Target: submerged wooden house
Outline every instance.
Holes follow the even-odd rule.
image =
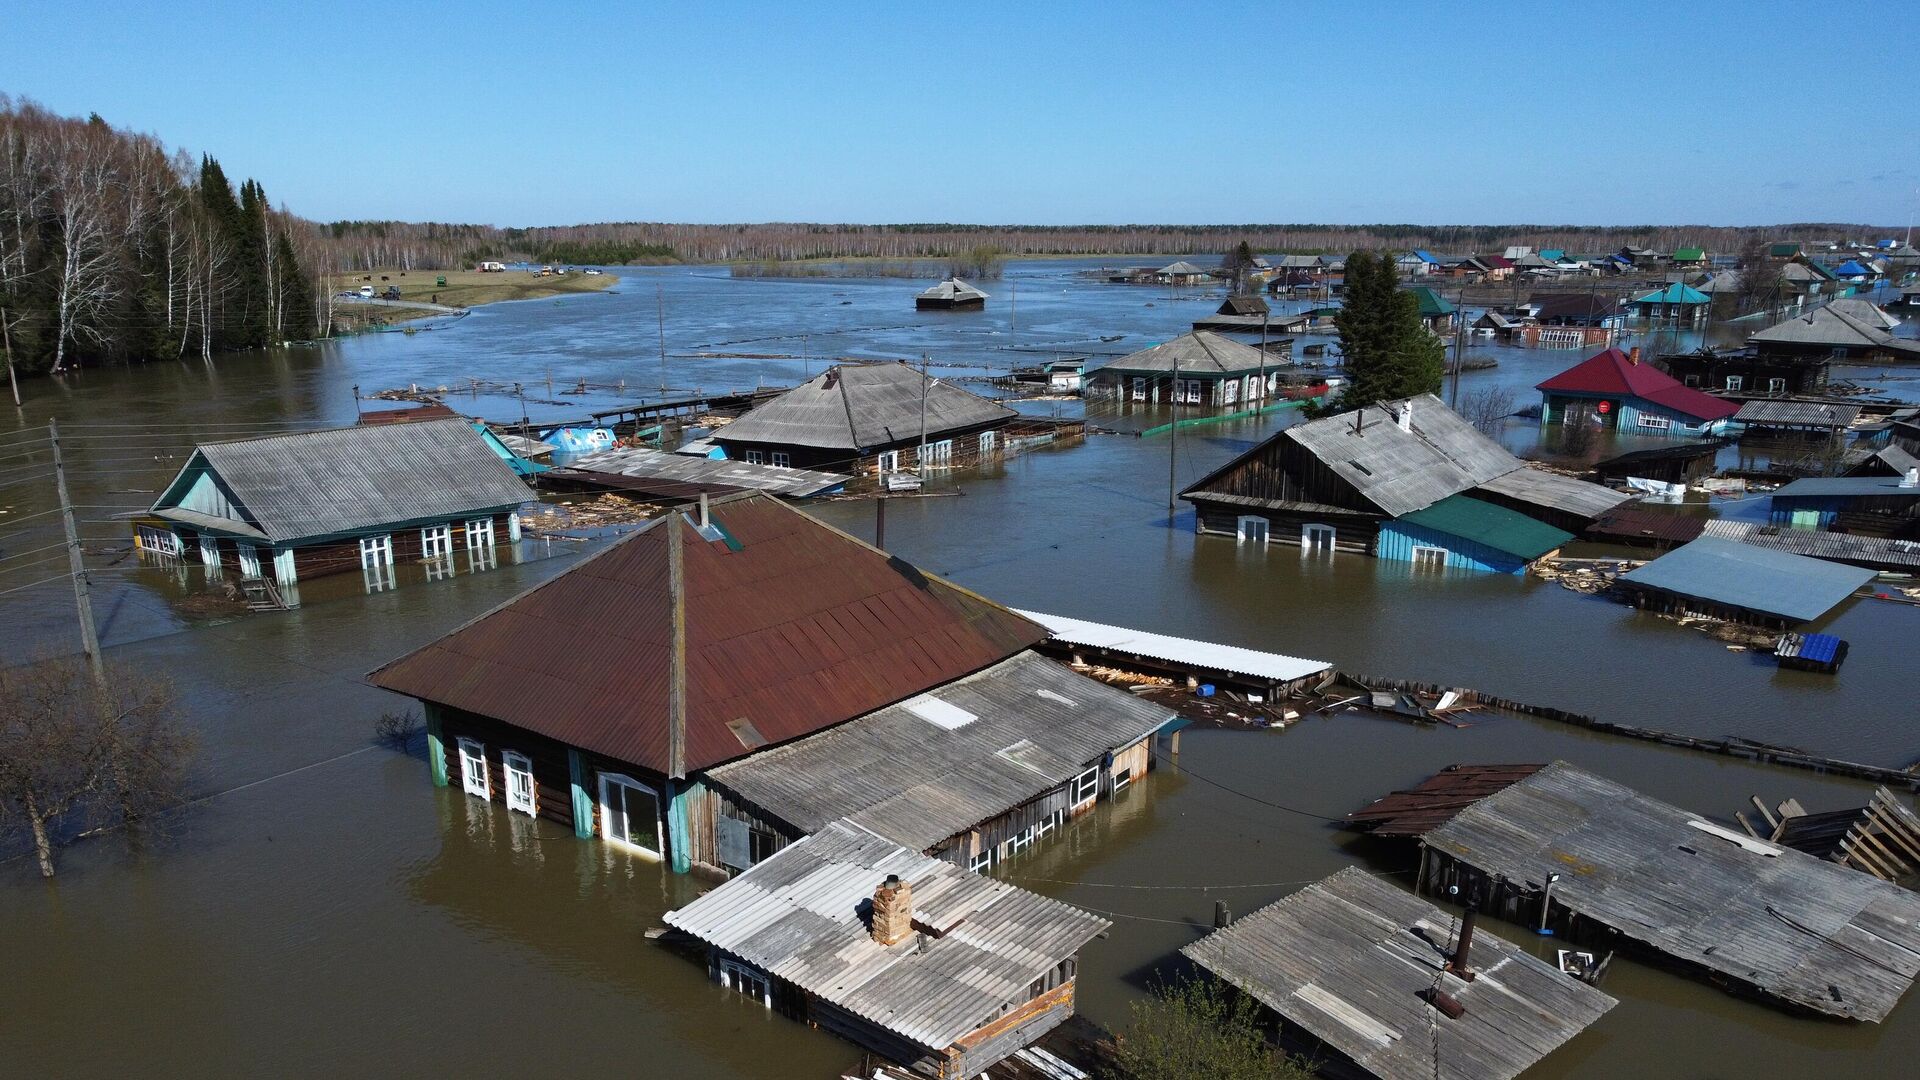
[[[1018,412],[899,362],[838,365],[760,405],[713,433],[712,441],[724,449],[726,458],[756,464],[850,474],[881,474],[916,470],[923,465],[935,469],[968,466],[1003,452],[1002,430],[1019,420]]]
[[[1796,480],[1771,493],[1768,519],[1776,526],[1804,529],[1827,529],[1885,537],[1905,537],[1920,530],[1920,476],[1910,473],[1900,476],[1809,477]]]
[[[1688,387],[1657,368],[1642,363],[1638,346],[1628,351],[1609,348],[1536,385],[1542,396],[1541,423],[1547,425],[1572,422],[1593,423],[1625,433],[1658,436],[1700,437],[1721,435],[1740,408],[1736,404]]]
[[[991,1068],[1070,1018],[1074,1011],[1078,952],[1111,924],[1099,916],[921,855],[850,823],[835,822],[664,917],[669,926],[708,944],[708,970],[713,980],[768,1007],[838,1034],[930,1080],[966,1080]]]
[[[1181,950],[1192,962],[1254,998],[1280,1020],[1280,1046],[1297,1052],[1336,1055],[1321,1070],[1327,1075],[1403,1080],[1441,1076],[1458,1080],[1511,1080],[1600,1019],[1617,1001],[1493,934],[1473,934],[1473,926],[1357,867],[1350,867],[1219,929]]]
[[[915,304],[917,310],[944,310],[949,311],[982,310],[988,297],[984,291],[957,278],[949,278],[917,294]]]
[[[482,554],[482,565],[492,561],[496,546],[520,539],[516,509],[533,499],[532,492],[471,421],[457,418],[365,425],[200,445],[135,527],[139,549],[158,558],[200,562],[249,579],[272,579],[284,591],[298,581],[358,569],[388,580],[398,560],[452,560],[457,552]]]
[[[1419,567],[1512,571],[1562,543],[1628,497],[1600,486],[1530,468],[1431,395],[1423,395],[1289,427],[1219,468],[1181,494],[1196,507],[1197,531],[1251,542],[1296,545],[1308,553],[1354,552],[1403,559]]]
[[[1920,361],[1920,341],[1895,337],[1888,327],[1884,313],[1868,304],[1863,307],[1837,301],[1787,319],[1750,336],[1747,342],[1763,356],[1816,357],[1874,363],[1896,361]]]
[[[427,720],[433,782],[671,863],[724,876],[746,869],[832,820],[850,816],[964,868],[1025,848],[1073,815],[1146,775],[1148,736],[1168,718],[1160,709],[1026,652],[1048,636],[1044,628],[758,493],[657,519],[572,569],[370,675],[372,684],[421,700]]]
[[[1735,830],[1563,762],[1555,762],[1473,802],[1422,833],[1418,888],[1434,895],[1481,896],[1485,909],[1530,926],[1546,925],[1567,941],[1633,947],[1731,990],[1795,1009],[1841,1019],[1878,1022],[1886,1018],[1920,973],[1920,895],[1873,876]]]
[[[1285,371],[1291,366],[1290,353],[1277,354],[1224,337],[1212,331],[1195,331],[1117,359],[1086,373],[1083,392],[1088,399],[1147,404],[1171,404],[1219,409],[1245,406],[1273,396],[1285,382]]]
[[[1720,350],[1704,347],[1691,353],[1662,355],[1656,362],[1657,366],[1689,388],[1727,391],[1740,394],[1787,395],[1825,393],[1829,382],[1831,361],[1828,356],[1764,354],[1753,348]]]

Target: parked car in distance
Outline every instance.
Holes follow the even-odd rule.
[[[364,285],[358,288],[358,294],[364,298],[373,298],[375,295],[375,288],[371,285]]]

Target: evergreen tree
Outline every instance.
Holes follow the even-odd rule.
[[[1391,256],[1362,251],[1354,253],[1346,262],[1343,307],[1334,320],[1340,334],[1344,365],[1349,382],[1339,400],[1338,411],[1349,411],[1385,401],[1440,391],[1444,369],[1444,342],[1427,330],[1420,318],[1418,298],[1399,288],[1396,268]]]
[[[263,188],[257,181],[248,178],[241,187],[239,209],[233,236],[236,260],[236,280],[239,293],[239,315],[235,330],[234,346],[244,348],[264,347],[271,338],[272,311],[269,296],[271,285],[268,278],[268,205]]]
[[[275,236],[275,269],[278,276],[281,313],[279,336],[283,339],[303,340],[317,334],[314,290],[299,264],[291,238],[284,229]]]

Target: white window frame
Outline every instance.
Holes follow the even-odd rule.
[[[1302,524],[1301,539],[1301,549],[1308,554],[1312,554],[1321,549],[1322,545],[1320,537],[1324,537],[1324,551],[1330,555],[1336,550],[1337,532],[1334,526],[1318,523]]]
[[[199,539],[199,545],[202,563],[205,565],[217,568],[221,565],[217,538],[211,535],[202,533]]]
[[[664,851],[664,843],[660,818],[656,816],[652,822],[655,846],[650,848],[633,840],[634,830],[630,815],[625,822],[627,838],[615,836],[612,805],[609,795],[610,788],[616,785],[637,789],[651,795],[657,809],[664,809],[659,792],[651,786],[624,775],[604,772],[599,775],[601,834],[604,840],[656,860],[661,859]]]
[[[924,463],[932,465],[943,465],[948,464],[952,461],[953,440],[947,439],[930,443],[925,446],[925,452]]]
[[[518,811],[534,817],[538,817],[537,798],[537,788],[530,758],[516,751],[504,750],[502,754],[503,773],[505,780],[505,797],[509,811]],[[516,781],[523,779],[525,783],[524,795],[518,790]]]
[[[452,553],[451,532],[450,523],[425,527],[420,530],[422,558],[427,560],[445,557]]]
[[[262,578],[262,566],[259,555],[259,549],[254,545],[246,543],[237,543],[237,558],[242,578]]]
[[[1787,388],[1786,385],[1787,380],[1783,377],[1769,377],[1767,392],[1771,394],[1776,394],[1785,393]]]
[[[1057,810],[1037,824],[1035,833],[1036,839],[1044,837],[1062,824],[1066,812],[1062,810]]]
[[[359,539],[360,565],[364,570],[378,566],[391,566],[393,562],[393,547],[391,534],[363,537]]]
[[[484,743],[474,739],[462,737],[457,742],[463,788],[467,794],[486,800],[490,799],[489,774]]]
[[[1223,399],[1222,403],[1228,405],[1236,404],[1239,399],[1240,380],[1234,379],[1222,383]]]
[[[1744,390],[1744,376],[1738,375],[1727,375],[1724,389],[1732,391]]]
[[[1096,764],[1077,775],[1069,783],[1069,809],[1074,812],[1093,805],[1097,800],[1099,792],[1099,779],[1100,767]]]
[[[138,526],[136,531],[143,549],[152,554],[170,557],[179,557],[181,547],[178,535],[168,530],[145,526]]]
[[[1236,538],[1238,542],[1256,542],[1264,546],[1270,540],[1270,522],[1265,517],[1258,515],[1240,515],[1236,522]]]
[[[1109,797],[1116,796],[1123,790],[1129,786],[1133,779],[1131,768],[1118,767],[1118,762],[1111,776]]]
[[[718,960],[717,973],[722,986],[759,1001],[763,1006],[772,1009],[771,996],[772,980],[770,975],[750,965],[724,957]]]
[[[994,852],[989,849],[981,852],[970,859],[968,865],[969,871],[984,874],[990,872],[994,861]]]
[[[1416,543],[1412,545],[1410,561],[1415,569],[1447,569],[1450,561],[1450,552],[1442,547]]]
[[[1131,400],[1138,402],[1143,402],[1147,400],[1147,384],[1148,380],[1144,377],[1133,377],[1131,385]]]
[[[1204,404],[1204,380],[1176,380],[1176,402],[1182,404]]]
[[[1651,430],[1671,430],[1672,422],[1669,417],[1641,414],[1638,418],[1638,423],[1640,427]]]
[[[770,463],[772,467],[785,469],[792,467],[791,455],[787,452],[772,452],[770,456]]]
[[[748,464],[760,465],[765,463],[765,456],[763,450],[744,450],[743,457],[744,462]]]
[[[876,467],[878,472],[884,475],[900,471],[900,453],[897,449],[878,454],[876,458]]]
[[[465,522],[465,541],[467,549],[471,551],[485,547],[491,547],[495,544],[493,519],[489,517],[469,520]]]
[[[1009,838],[1006,843],[1007,855],[1017,854],[1032,845],[1036,839],[1036,827],[1031,825],[1018,834]]]
[[[978,439],[978,451],[982,458],[995,452],[997,445],[997,431],[987,431],[979,434]]]

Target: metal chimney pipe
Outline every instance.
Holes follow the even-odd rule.
[[[702,529],[710,528],[709,500],[708,493],[703,491],[699,495],[698,503],[699,513],[699,524]]]
[[[1463,915],[1455,950],[1445,967],[1446,971],[1465,981],[1472,982],[1476,977],[1470,966],[1470,951],[1476,920],[1478,895],[1468,901]]]

